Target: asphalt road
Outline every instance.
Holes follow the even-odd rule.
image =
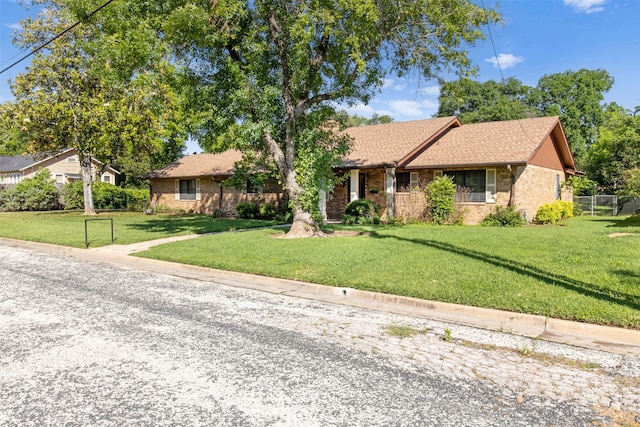
[[[242,289],[25,250],[0,246],[0,426],[118,426],[122,425],[322,426],[586,426],[595,420],[608,421],[588,402],[555,392],[528,392],[495,379],[510,373],[517,377],[544,375],[549,366],[532,364],[520,373],[512,373],[522,357],[512,352],[479,349],[441,339],[432,324],[424,323],[423,334],[405,340],[384,333],[386,326],[408,321],[418,329],[423,323],[389,314]],[[495,378],[482,370],[484,365],[496,371]],[[417,357],[429,346],[429,356]],[[541,378],[542,385],[552,378]],[[405,347],[415,346],[410,354]]]

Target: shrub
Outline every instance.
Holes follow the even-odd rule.
[[[67,184],[62,188],[61,193],[62,199],[63,209],[68,210],[78,209],[82,209],[84,205],[83,185],[81,181],[76,181]]]
[[[451,217],[455,209],[454,201],[456,190],[456,186],[453,181],[453,177],[444,176],[437,177],[427,185],[425,189],[427,209],[428,215],[431,221],[437,224],[444,224],[450,222]]]
[[[250,202],[241,202],[236,205],[236,211],[238,218],[247,219],[253,219],[259,217],[259,209],[258,205]]]
[[[149,205],[150,197],[149,191],[146,189],[141,189],[125,188],[124,190],[126,197],[126,210],[133,212],[139,212],[144,211],[147,206]]]
[[[27,178],[15,185],[12,189],[4,191],[0,200],[0,211],[40,211],[56,209],[58,205],[57,201],[58,197],[58,191],[53,180],[51,179],[49,170],[45,168],[37,172],[33,178]]]
[[[277,213],[276,208],[273,204],[269,203],[264,203],[259,206],[259,218],[264,219],[274,219]]]
[[[127,206],[127,195],[124,189],[109,183],[95,182],[92,185],[93,202],[96,209],[125,209]]]
[[[535,219],[536,223],[543,224],[553,224],[565,219],[573,217],[574,209],[574,203],[561,200],[558,200],[554,202],[542,205],[537,211]]]
[[[504,207],[497,206],[495,211],[489,214],[482,220],[481,225],[486,226],[500,226],[504,227],[507,226],[513,227],[525,225],[525,220],[520,211],[516,211],[512,206]]]
[[[360,224],[364,225],[369,224],[380,224],[380,218],[379,216],[380,208],[378,204],[366,199],[358,199],[348,204],[345,209],[345,213],[343,217],[343,224]]]

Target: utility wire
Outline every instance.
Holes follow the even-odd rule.
[[[488,32],[494,55],[496,62],[497,68],[498,68],[503,86],[505,86],[505,80],[495,45],[491,30],[490,24],[488,19],[486,24]],[[529,141],[534,142],[530,135],[527,132],[524,127],[519,118],[515,118],[524,134],[529,140]],[[485,13],[485,16],[488,18],[488,15],[484,4],[484,0],[479,0],[481,1],[481,5]]]
[[[75,23],[61,32],[59,33],[49,40],[41,45],[35,48],[30,52],[4,69],[0,70],[0,74],[4,73],[24,60],[43,49],[54,41],[71,31],[83,22],[80,20]],[[107,0],[107,1],[87,15],[86,19],[90,18],[115,0]]]

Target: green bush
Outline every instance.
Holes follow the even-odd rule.
[[[49,170],[45,168],[37,172],[33,178],[24,179],[9,190],[3,191],[0,197],[0,211],[41,211],[52,210],[58,208],[58,204],[57,200],[59,194],[54,182],[51,178]]]
[[[238,218],[247,219],[251,219],[258,218],[259,214],[260,214],[258,205],[254,203],[248,202],[241,202],[236,205],[236,212]]]
[[[67,184],[61,189],[61,193],[63,209],[67,210],[82,209],[84,205],[83,186],[81,181],[76,181]]]
[[[504,227],[506,226],[513,227],[525,225],[525,220],[520,211],[516,211],[512,206],[504,207],[497,206],[495,211],[489,214],[481,221],[481,225],[486,226],[500,226]]]
[[[366,199],[359,199],[349,203],[346,207],[342,222],[345,224],[360,224],[364,225],[369,224],[380,224],[380,218],[379,216],[380,208],[378,204]]]
[[[259,206],[259,210],[258,214],[260,219],[269,219],[267,220],[273,219],[276,215],[277,211],[275,206],[273,204],[269,203],[264,203]]]
[[[455,210],[455,206],[454,201],[455,197],[456,187],[452,177],[446,176],[437,177],[427,185],[425,189],[427,209],[427,213],[431,221],[437,224],[444,224],[450,222],[451,217]]]
[[[106,209],[110,210],[119,209],[126,209],[127,205],[127,195],[124,189],[109,183],[97,182],[92,183],[92,190],[94,206],[97,209]]]
[[[125,209],[129,211],[142,212],[149,201],[149,191],[144,189],[124,189],[109,183],[95,182],[92,185],[92,191],[94,206],[97,209],[107,209],[120,210]],[[66,184],[61,191],[63,208],[66,210],[79,209],[83,209],[84,205],[83,183],[79,180],[71,183]]]
[[[150,197],[149,190],[144,189],[124,188],[125,193],[127,202],[126,203],[126,210],[133,212],[142,212],[148,206]]]
[[[536,213],[535,222],[539,224],[553,224],[565,219],[570,218],[574,216],[574,203],[561,200],[558,200],[554,202],[542,205]]]

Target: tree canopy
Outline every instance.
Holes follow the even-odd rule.
[[[19,132],[28,142],[27,151],[42,154],[55,153],[67,148],[75,148],[79,154],[84,190],[85,214],[94,214],[91,189],[92,175],[99,171],[92,170],[93,158],[105,165],[113,164],[118,157],[126,157],[141,161],[164,151],[164,142],[169,138],[184,142],[184,132],[176,125],[177,97],[162,74],[171,68],[169,64],[156,64],[153,69],[142,70],[128,80],[117,80],[109,71],[109,63],[100,61],[100,46],[95,41],[100,39],[101,27],[84,24],[54,41],[44,50],[35,55],[25,72],[18,75],[11,86],[16,100],[4,107],[21,126]],[[70,26],[76,20],[63,0],[46,2],[46,8],[37,19],[25,20],[14,42],[21,47],[39,45]]]
[[[437,116],[458,115],[463,123],[469,123],[516,119],[541,116],[560,116],[570,147],[579,167],[584,168],[587,148],[596,141],[600,124],[604,123],[605,117],[603,100],[604,94],[610,90],[613,84],[613,78],[604,70],[583,70],[571,71],[541,76],[536,87],[528,87],[513,77],[501,82],[489,81],[482,83],[468,79],[462,79],[443,83],[439,100],[440,104]]]
[[[428,79],[440,77],[445,71],[469,72],[472,68],[464,48],[483,36],[482,25],[499,19],[495,10],[486,10],[467,0],[329,0],[214,0],[176,1],[140,5],[137,1],[123,6],[121,22],[129,23],[113,32],[136,34],[131,36],[120,34],[119,39],[140,38],[153,24],[156,37],[161,37],[173,51],[184,72],[182,82],[189,97],[192,133],[206,151],[217,151],[232,147],[243,151],[252,163],[264,163],[273,170],[288,192],[294,215],[294,221],[288,236],[307,236],[318,232],[320,192],[331,189],[335,179],[332,169],[349,147],[348,140],[336,133],[330,123],[338,118],[335,106],[367,101],[381,89],[385,77],[392,73],[403,74],[415,69]]]

